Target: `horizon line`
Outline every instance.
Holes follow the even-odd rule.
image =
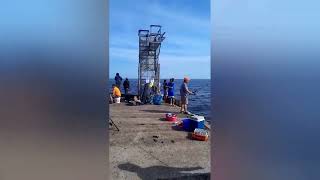
[[[208,80],[212,79],[210,78],[189,78],[192,79],[190,80],[195,79]],[[160,78],[161,80],[166,79],[172,79],[170,78]],[[125,78],[132,79],[139,79],[137,78],[131,78],[127,77]],[[173,78],[176,79],[184,79],[182,78]],[[108,79],[112,79],[114,78],[110,78]],[[125,79],[124,77],[123,79]]]

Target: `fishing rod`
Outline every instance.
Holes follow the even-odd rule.
[[[117,131],[121,131],[120,130],[117,126],[110,117],[109,120],[109,124],[110,126],[114,126],[115,127]]]
[[[192,91],[193,95],[196,95],[198,91],[198,89],[196,89]]]

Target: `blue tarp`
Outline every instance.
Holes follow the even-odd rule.
[[[153,104],[157,105],[161,105],[162,103],[162,96],[160,95],[154,95],[153,100]]]

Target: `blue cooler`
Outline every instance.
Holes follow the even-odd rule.
[[[197,128],[200,129],[204,129],[205,118],[202,116],[194,115],[190,118],[192,121],[191,120],[192,124],[191,122],[192,126],[192,131],[195,131],[193,130]]]
[[[200,129],[204,129],[205,126],[204,125],[205,120],[203,116],[199,116],[195,115],[196,116],[191,116],[191,118],[189,118],[183,119],[183,129],[187,131],[192,132],[197,128]]]
[[[192,123],[191,122],[192,120],[188,118],[182,120],[183,124],[183,129],[187,131],[193,131],[192,128]]]

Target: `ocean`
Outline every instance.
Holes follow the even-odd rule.
[[[210,116],[210,110],[211,104],[210,100],[211,92],[211,84],[210,79],[191,79],[190,83],[189,84],[189,88],[191,91],[196,90],[198,90],[197,91],[196,95],[191,95],[189,96],[189,100],[188,111],[189,111],[195,114],[204,116],[207,121],[210,121],[211,117]],[[180,87],[183,81],[182,79],[175,79],[175,95],[176,99],[180,99]],[[137,92],[137,79],[129,79],[131,88],[129,92],[129,93],[136,94]],[[114,82],[114,79],[109,79],[109,87],[111,90],[111,86]],[[122,85],[121,88],[121,92],[124,92],[123,87]],[[161,83],[164,82],[162,78]],[[167,78],[167,82],[169,81]],[[161,87],[161,91],[162,93],[162,89]]]

